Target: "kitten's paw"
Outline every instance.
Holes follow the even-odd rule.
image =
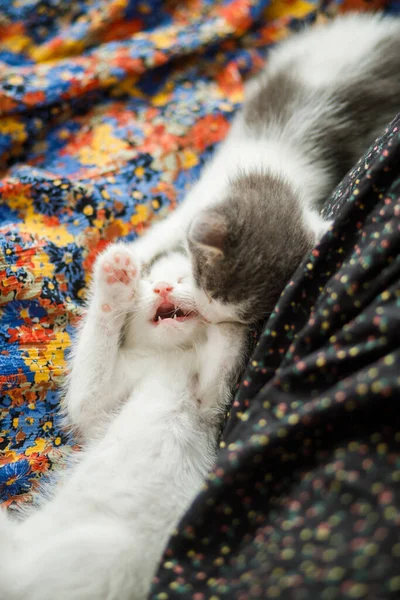
[[[119,309],[123,309],[128,310],[133,305],[137,290],[140,273],[140,266],[137,260],[129,246],[120,244],[113,244],[106,249],[98,258],[96,262],[94,274],[95,295],[99,296],[101,307],[103,312],[109,312]]]

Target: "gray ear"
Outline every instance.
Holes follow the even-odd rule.
[[[205,211],[196,216],[190,224],[188,232],[188,240],[190,245],[195,247],[206,255],[210,259],[223,257],[228,232],[225,220],[221,215],[213,211]]]

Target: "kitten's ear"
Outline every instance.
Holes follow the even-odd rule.
[[[194,218],[189,227],[188,234],[188,240],[190,245],[194,246],[212,260],[218,258],[224,257],[224,250],[227,238],[228,231],[225,219],[219,214],[212,211],[200,213]]]

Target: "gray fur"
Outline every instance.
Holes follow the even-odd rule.
[[[272,310],[282,290],[282,282],[286,282],[296,269],[303,257],[314,246],[314,236],[303,223],[301,210],[289,185],[281,180],[267,173],[254,173],[250,175],[241,174],[231,184],[231,194],[228,200],[199,215],[191,225],[188,235],[189,246],[193,259],[194,276],[198,286],[204,289],[216,300],[241,306],[241,320],[249,323],[256,322]],[[215,248],[215,228],[223,223],[218,248]],[[273,208],[277,201],[280,206],[279,212]],[[225,242],[220,242],[222,235]]]
[[[250,129],[257,134],[262,131],[264,126],[269,123],[274,122],[280,127],[284,128],[298,109],[300,104],[306,100],[306,90],[301,86],[300,82],[296,79],[294,71],[285,71],[276,73],[272,77],[267,74],[260,76],[259,81],[262,81],[262,86],[258,93],[247,101],[243,107],[243,113],[244,119]]]
[[[400,110],[400,25],[397,37],[390,36],[378,47],[371,47],[370,53],[375,58],[367,71],[361,64],[359,73],[350,82],[315,88],[299,78],[296,73],[296,56],[292,57],[295,63],[269,76],[267,70],[259,79],[262,83],[258,94],[245,103],[242,113],[251,135],[261,135],[269,123],[274,123],[283,130],[293,130],[293,144],[301,146],[303,150],[313,161],[324,163],[331,175],[330,189],[333,189]],[[308,113],[310,125],[307,139],[296,139],[296,114],[304,114],[305,109]],[[326,199],[326,193],[319,198],[318,207],[321,210]]]

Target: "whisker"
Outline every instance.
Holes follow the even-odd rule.
[[[111,318],[108,322],[107,325],[109,329],[115,322],[118,318],[124,315],[128,314],[128,311],[122,310],[122,309],[118,311],[113,311],[110,316],[111,316]]]

